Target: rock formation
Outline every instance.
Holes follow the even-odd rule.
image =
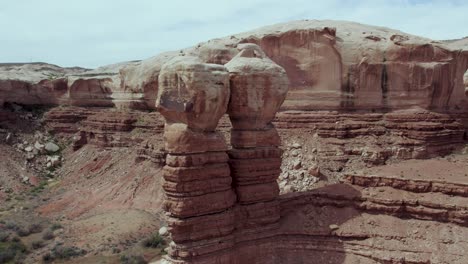
[[[0,84],[0,101],[30,104],[39,100],[40,104],[114,105],[120,108],[145,109],[154,109],[154,103],[158,90],[158,76],[163,64],[180,53],[199,57],[203,62],[221,64],[227,63],[239,52],[235,47],[240,43],[257,43],[270,59],[284,68],[290,80],[289,91],[282,110],[309,110],[384,111],[405,109],[416,106],[426,109],[448,112],[464,112],[468,107],[468,100],[464,95],[463,75],[468,67],[468,47],[465,40],[455,41],[435,41],[386,28],[369,26],[350,22],[334,21],[303,20],[269,26],[252,31],[209,41],[178,52],[169,52],[138,62],[131,62],[112,65],[93,70],[56,70],[50,75],[40,75],[28,65],[10,67],[0,67],[0,79],[9,81]],[[17,75],[19,72],[30,74],[36,78],[25,78],[26,74]],[[60,79],[69,80],[64,83]]]
[[[157,107],[166,120],[164,135],[168,154],[164,171],[164,187],[167,197],[165,208],[169,216],[169,226],[173,241],[169,255],[170,261],[182,261],[188,263],[235,263],[244,258],[231,254],[237,243],[273,236],[278,228],[280,213],[278,200],[279,188],[276,180],[279,176],[281,163],[281,153],[279,136],[271,122],[286,96],[288,84],[286,71],[269,59],[256,44],[243,44],[238,46],[240,53],[224,66],[204,63],[196,57],[180,56],[169,61],[161,69]],[[226,152],[227,148],[223,137],[215,130],[220,118],[227,112],[233,125],[231,133],[231,142],[233,149],[229,151],[229,166]]]
[[[253,235],[258,239],[264,236],[272,236],[271,230],[278,228],[279,212],[278,198],[279,190],[277,181],[280,171],[282,150],[278,148],[281,144],[279,136],[271,122],[286,96],[288,84],[288,79],[283,68],[272,62],[256,44],[243,44],[238,46],[240,52],[229,62],[225,65],[230,74],[231,98],[228,109],[228,113],[232,124],[231,137],[231,144],[233,148],[229,151],[231,173],[239,204],[237,208],[239,214],[236,218],[237,228],[241,234],[240,239],[251,239]]]
[[[213,64],[207,64],[194,57],[180,56],[168,61],[162,68],[159,77],[159,92],[157,102],[157,108],[166,120],[164,135],[167,154],[166,165],[163,172],[165,182],[163,186],[167,197],[164,207],[169,217],[168,221],[173,242],[170,249],[169,257],[175,260],[182,260],[190,263],[207,254],[213,254],[231,247],[234,242],[232,234],[234,227],[234,212],[232,208],[236,201],[236,196],[231,187],[232,182],[228,165],[227,146],[223,137],[220,133],[215,131],[218,121],[226,112],[229,99],[229,75],[224,66]]]
[[[225,64],[238,53],[236,46],[240,43],[256,43],[264,50],[267,56],[285,69],[290,80],[289,91],[285,102],[282,107],[283,110],[350,110],[383,111],[404,109],[416,106],[450,112],[462,111],[467,108],[467,99],[461,96],[464,92],[462,77],[468,66],[468,47],[457,42],[440,42],[381,27],[373,27],[351,22],[305,20],[274,25],[220,39],[215,39],[181,51],[183,53],[198,56],[205,62],[221,64]],[[123,72],[142,72],[155,71],[139,81],[132,77],[133,87],[146,87],[151,81],[150,76],[157,76],[159,65],[178,53],[166,53],[124,68]]]
[[[0,111],[0,139],[11,144],[10,128],[20,127],[34,119],[23,104],[60,105],[47,111],[42,120],[49,130],[58,137],[73,139],[73,152],[63,149],[67,157],[56,173],[62,177],[56,190],[63,190],[39,209],[43,215],[76,219],[101,210],[137,208],[155,216],[164,209],[171,238],[167,260],[176,263],[438,263],[466,263],[468,217],[466,175],[467,155],[457,161],[451,154],[443,163],[439,157],[466,148],[468,121],[468,47],[465,41],[433,41],[390,29],[333,21],[296,21],[209,41],[181,51],[165,53],[143,61],[124,63],[92,70],[74,68],[66,69],[44,64],[0,65],[0,104],[6,103]],[[386,163],[400,164],[405,159],[424,159],[438,157],[419,166],[433,169],[418,172],[413,160],[406,171],[393,167],[393,175],[381,175]],[[28,153],[23,146],[14,152],[4,143],[5,153],[17,153],[0,168],[4,170]],[[23,185],[16,180],[2,184],[9,188]],[[6,188],[0,188],[0,201],[8,196]],[[441,168],[439,174],[431,178],[434,168]],[[141,229],[138,234],[150,232],[156,229]],[[23,171],[18,166],[11,176]],[[380,166],[373,171],[358,170]],[[23,144],[18,136],[15,146]],[[166,197],[163,205],[161,187]]]

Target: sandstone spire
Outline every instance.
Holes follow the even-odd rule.
[[[159,92],[157,100],[157,107],[166,120],[164,135],[166,143],[165,147],[168,152],[163,174],[165,179],[164,188],[167,197],[164,206],[168,216],[168,224],[172,239],[169,255],[171,261],[193,262],[196,256],[199,262],[204,255],[228,248],[233,244],[232,233],[234,229],[234,212],[230,209],[236,201],[236,197],[231,187],[231,180],[226,151],[227,147],[221,134],[214,131],[220,118],[226,111],[229,98],[229,84],[228,73],[224,67],[220,65],[202,63],[198,58],[181,56],[171,60],[163,66],[159,78]]]
[[[239,201],[239,225],[242,232],[251,233],[250,229],[254,229],[263,234],[265,229],[274,229],[279,218],[279,207],[276,199],[279,193],[278,185],[276,180],[280,173],[281,159],[280,139],[276,130],[271,122],[286,96],[288,85],[288,79],[284,69],[269,59],[256,44],[242,44],[237,47],[240,51],[226,66],[230,74],[231,98],[228,109],[228,113],[233,126],[231,133],[231,142],[233,149],[229,151],[231,170],[231,174],[233,178],[233,184]]]
[[[165,148],[168,153],[163,173],[165,181],[164,188],[166,194],[165,209],[172,240],[167,261],[174,263],[238,263],[245,258],[234,253],[243,242],[274,236],[277,230],[280,216],[278,197],[279,189],[276,180],[280,172],[281,158],[280,140],[272,122],[287,93],[288,79],[283,68],[272,62],[256,44],[243,44],[238,46],[240,52],[225,66],[203,63],[198,57],[180,56],[172,59],[163,66],[159,78],[159,91],[156,106],[165,119]],[[215,131],[218,121],[228,111],[233,127],[231,134],[232,149],[226,154],[227,146],[222,135]]]

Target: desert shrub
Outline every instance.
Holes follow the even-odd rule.
[[[165,243],[164,238],[157,233],[154,234],[148,238],[143,240],[143,246],[145,247],[149,247],[153,248],[162,247]]]
[[[62,225],[58,223],[53,223],[50,228],[52,230],[57,230],[62,228]]]
[[[28,229],[31,234],[40,233],[42,231],[42,227],[41,225],[37,223],[35,223],[31,224],[28,228]]]
[[[0,263],[6,263],[12,260],[13,260],[17,253],[10,248],[6,248],[4,249],[0,249]]]
[[[50,252],[43,255],[42,258],[44,262],[54,261],[54,260],[59,259],[66,260],[75,257],[81,256],[86,254],[87,253],[85,250],[75,247],[70,247],[56,246]]]
[[[128,256],[126,255],[122,255],[120,258],[120,260],[121,264],[145,264],[148,262],[141,256],[136,256],[132,255]]]
[[[30,232],[28,228],[21,227],[16,230],[16,234],[21,237],[24,237],[30,235]]]
[[[34,187],[35,188],[30,189],[30,193],[32,194],[36,194],[42,192],[45,188],[47,185],[47,181],[41,181],[38,186]]]
[[[4,232],[0,232],[0,242],[6,242],[8,240],[9,234],[10,233]]]
[[[76,247],[66,247],[58,246],[52,249],[52,256],[56,259],[68,259],[74,257],[81,256],[87,253],[86,252],[86,251],[82,249],[80,249]]]
[[[32,248],[34,249],[38,249],[43,247],[44,246],[44,242],[41,240],[36,240],[38,241],[33,241],[31,245]]]
[[[19,228],[17,224],[14,222],[8,221],[10,222],[6,222],[5,227],[10,230],[16,231]]]
[[[5,242],[0,243],[0,263],[6,263],[11,261],[15,259],[17,260],[22,258],[23,255],[27,250],[26,246],[21,242],[16,242],[12,241],[12,242],[5,243]]]
[[[42,256],[42,260],[45,262],[48,262],[53,260],[51,253],[46,253]]]
[[[46,230],[42,235],[42,238],[45,240],[50,240],[54,238],[55,237],[52,230],[48,229],[50,230]]]

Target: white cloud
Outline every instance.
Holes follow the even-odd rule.
[[[413,34],[436,39],[445,39],[460,38],[468,35],[468,5],[467,1],[419,0],[340,0],[319,1],[305,0],[242,0],[230,1],[210,0],[188,1],[176,0],[166,1],[142,0],[138,1],[124,0],[68,0],[18,0],[12,1],[0,0],[0,29],[0,62],[26,61],[44,61],[65,66],[78,66],[93,67],[121,61],[147,58],[163,51],[180,49],[211,38],[224,36],[256,28],[265,25],[299,19],[327,19],[348,20],[398,29]]]

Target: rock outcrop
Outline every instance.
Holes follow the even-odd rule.
[[[462,77],[468,66],[468,54],[466,46],[460,44],[434,41],[387,28],[373,27],[351,22],[304,20],[270,26],[224,38],[211,40],[180,52],[198,56],[205,62],[221,64],[225,64],[238,53],[235,47],[240,43],[256,43],[263,49],[267,56],[285,69],[290,81],[288,96],[282,108],[284,110],[349,110],[382,111],[404,109],[416,106],[434,110],[456,112],[467,108],[467,99],[461,96],[464,92]],[[178,53],[166,53],[128,67],[133,72],[157,71],[146,76],[156,76],[161,63]],[[144,78],[141,82],[132,78],[134,87],[145,87],[151,81]]]
[[[277,179],[280,173],[282,151],[278,148],[281,144],[278,133],[271,122],[286,96],[288,84],[288,79],[283,68],[272,62],[256,44],[243,44],[238,46],[239,52],[226,66],[230,74],[231,98],[228,109],[228,114],[232,124],[231,138],[232,149],[229,151],[231,174],[238,201],[236,220],[236,225],[238,241],[248,241],[254,239],[259,239],[270,236],[278,229],[279,213],[279,206],[277,198],[279,194]]]
[[[118,107],[119,105],[120,83],[119,69],[132,62],[104,66],[94,70],[79,68],[63,68],[53,65],[43,63],[9,64],[0,64],[0,102],[5,102],[22,104],[27,105],[64,105],[95,107],[114,107],[116,102]]]
[[[462,264],[463,255],[449,253],[425,254],[430,247],[422,248],[416,246],[424,241],[432,245],[441,246],[448,243],[444,235],[429,236],[422,231],[421,224],[431,229],[441,223],[451,223],[443,228],[467,233],[459,227],[468,225],[466,202],[466,184],[441,181],[430,181],[393,177],[375,176],[371,177],[360,174],[346,174],[342,180],[347,183],[334,184],[302,193],[293,192],[280,196],[277,178],[280,173],[281,155],[279,136],[271,122],[285,97],[288,80],[284,70],[267,58],[256,44],[239,45],[240,52],[230,61],[211,74],[207,70],[213,68],[190,56],[177,57],[164,66],[160,75],[158,105],[166,119],[165,137],[168,154],[164,171],[166,199],[165,209],[169,217],[169,231],[173,239],[166,261],[173,263],[322,263],[326,262],[337,263],[399,263],[402,259],[411,263],[424,263],[440,259]],[[312,117],[301,112],[284,112],[275,120],[279,126],[297,125],[316,130],[319,137],[345,140],[371,134],[377,137],[384,136],[383,131],[390,130],[407,140],[402,145],[410,145],[411,140],[437,145],[445,140],[460,140],[462,129],[450,116],[419,109],[385,114],[347,115],[316,113],[317,120],[331,119],[323,124],[310,122]],[[226,109],[232,124],[229,161],[223,139],[214,130]],[[360,155],[371,162],[379,159],[377,153],[374,158],[368,150],[358,153],[351,150],[346,155]],[[225,109],[219,102],[227,102],[226,93],[210,88],[215,85],[217,80],[218,89],[227,89],[229,83],[231,100]],[[394,237],[395,233],[410,245],[411,250],[404,250]],[[320,177],[321,170],[316,165],[309,167],[314,177]],[[229,82],[217,79],[226,69],[229,73]],[[288,116],[306,120],[287,121],[282,119]],[[300,169],[304,164],[295,162],[292,169]],[[214,119],[204,119],[208,109]],[[296,142],[292,147],[295,151],[303,146]],[[397,228],[404,220],[409,218],[411,222]],[[262,106],[271,101],[271,108]],[[204,102],[206,98],[211,98],[211,103]],[[380,128],[374,122],[385,127]]]
[[[135,208],[156,216],[164,209],[171,240],[166,261],[177,263],[466,263],[468,214],[465,158],[445,164],[438,158],[418,166],[433,168],[424,172],[414,171],[420,161],[412,160],[409,172],[383,175],[385,168],[377,167],[377,171],[356,172],[355,168],[373,167],[408,159],[423,159],[442,156],[462,149],[466,142],[468,122],[468,57],[466,41],[433,41],[388,29],[334,21],[295,21],[210,41],[176,52],[168,52],[144,61],[119,64],[94,70],[61,68],[42,64],[0,65],[0,104],[7,103],[0,111],[0,139],[9,144],[0,145],[9,153],[10,123],[23,127],[30,113],[18,115],[19,104],[61,105],[45,113],[43,121],[54,135],[73,140],[72,147],[60,150],[68,157],[56,168],[61,177],[54,199],[48,200],[39,210],[43,215],[76,219],[103,210]],[[18,160],[24,155],[28,165],[28,153],[36,146],[30,145],[16,153]],[[0,190],[0,199],[7,199],[6,189],[15,186],[7,181]],[[431,178],[427,176],[440,167],[440,176]],[[13,167],[14,156],[2,168]],[[12,170],[15,175],[22,172],[22,167]],[[154,231],[142,228],[138,234]]]
[[[468,67],[468,50],[466,40],[454,41],[435,41],[386,28],[369,26],[350,22],[334,21],[303,20],[269,26],[252,31],[210,41],[176,52],[167,52],[146,60],[112,65],[91,71],[64,71],[59,74],[54,73],[50,79],[42,75],[33,80],[17,82],[23,77],[12,75],[13,69],[2,67],[0,71],[0,79],[9,81],[0,83],[0,100],[7,102],[53,104],[61,104],[115,106],[120,108],[153,109],[158,89],[158,76],[163,64],[180,53],[199,57],[204,62],[224,65],[240,52],[235,47],[241,43],[257,43],[269,58],[284,68],[290,80],[289,91],[285,102],[282,107],[283,110],[309,110],[384,111],[405,109],[416,106],[426,109],[448,112],[461,112],[468,108],[468,99],[464,96],[465,90],[463,76]],[[23,72],[27,66],[19,66]]]
[[[170,231],[173,242],[170,247],[169,255],[171,259],[182,261],[190,263],[207,255],[216,256],[217,252],[231,248],[234,242],[232,234],[234,227],[234,212],[232,208],[236,201],[236,196],[231,187],[232,180],[230,174],[227,153],[227,146],[222,135],[215,131],[218,121],[226,111],[230,93],[229,86],[229,76],[227,70],[222,66],[214,64],[207,64],[194,57],[180,56],[171,60],[164,65],[159,76],[159,92],[157,102],[157,108],[166,120],[164,135],[165,141],[165,148],[168,153],[163,173],[165,182],[163,187],[167,196],[164,207],[169,216],[168,221]],[[225,262],[230,262],[222,257]]]
[[[240,263],[252,259],[233,253],[242,244],[272,236],[278,228],[280,215],[278,195],[279,188],[276,180],[280,173],[281,155],[279,136],[271,122],[286,96],[288,84],[286,71],[269,59],[257,45],[251,44],[238,45],[240,52],[224,66],[213,64],[206,64],[196,57],[180,56],[171,60],[163,66],[159,78],[159,90],[157,107],[166,120],[164,136],[168,153],[164,173],[166,198],[165,209],[169,216],[169,224],[172,240],[168,260],[179,263]],[[222,135],[215,131],[219,120],[227,112],[232,122],[231,141],[233,149],[226,153],[227,146]]]

